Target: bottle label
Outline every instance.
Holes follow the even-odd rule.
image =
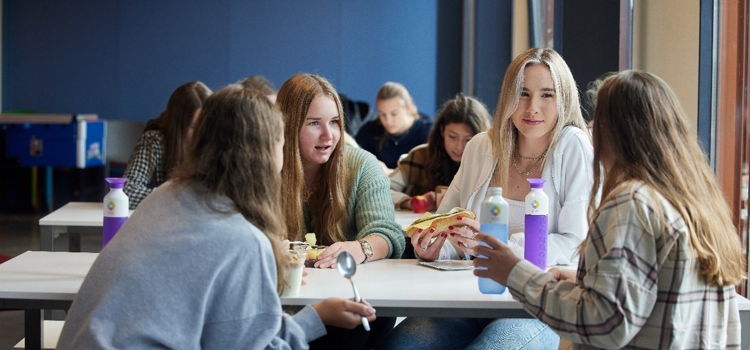
[[[508,224],[508,212],[507,205],[503,205],[499,203],[484,202],[482,208],[482,213],[481,222],[485,223]]]
[[[532,191],[526,196],[525,205],[525,215],[548,215],[549,211],[549,205],[547,196],[541,191]]]
[[[127,198],[123,200],[120,198],[105,198],[103,202],[103,215],[106,217],[129,217],[129,206]]]

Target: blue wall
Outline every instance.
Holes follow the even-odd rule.
[[[43,112],[97,113],[104,118],[146,120],[162,111],[171,90],[188,80],[201,80],[214,89],[253,74],[265,74],[278,88],[288,76],[300,72],[310,72],[324,75],[341,91],[356,99],[372,103],[378,87],[387,80],[401,81],[411,91],[420,110],[432,115],[443,98],[458,91],[459,86],[442,86],[437,76],[449,77],[448,81],[457,82],[461,69],[458,63],[452,69],[442,67],[438,75],[438,9],[444,1],[411,1],[393,0],[371,1],[304,0],[282,1],[203,0],[115,1],[80,0],[71,2],[44,0],[4,1],[3,22],[3,101],[5,109],[31,109]],[[461,43],[451,39],[441,43],[441,53],[452,52],[460,56]]]

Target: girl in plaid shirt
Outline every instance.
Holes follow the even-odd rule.
[[[211,94],[211,90],[200,81],[194,81],[182,85],[175,90],[170,97],[166,107],[159,117],[148,122],[131,155],[123,177],[128,179],[123,191],[128,195],[131,210],[136,208],[141,201],[157,187],[168,179],[170,171],[183,160],[186,147],[189,141],[195,121],[206,98]]]
[[[583,242],[577,274],[562,270],[543,271],[514,255],[508,247],[491,237],[480,233],[476,238],[492,246],[488,248],[466,242],[472,255],[484,255],[488,259],[474,259],[475,265],[488,268],[474,271],[477,276],[488,277],[508,286],[511,293],[524,304],[525,309],[580,348],[677,349],[740,349],[740,322],[735,297],[735,286],[744,278],[741,245],[728,208],[696,139],[687,126],[685,115],[674,93],[663,80],[649,73],[637,71],[625,71],[606,78],[598,91],[593,128],[595,151],[594,164],[594,181],[589,208],[591,223],[587,239]],[[468,225],[478,231],[478,223],[469,220]],[[601,198],[601,205],[596,207],[597,198]]]

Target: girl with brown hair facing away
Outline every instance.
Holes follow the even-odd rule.
[[[175,170],[171,181],[158,188],[142,202],[140,207],[99,255],[85,279],[69,312],[58,344],[60,349],[103,348],[236,349],[307,348],[308,342],[325,334],[324,324],[352,328],[360,324],[360,314],[374,321],[374,310],[366,304],[332,297],[305,308],[293,316],[283,314],[278,294],[284,281],[281,240],[286,230],[279,214],[280,181],[278,176],[282,166],[284,136],[281,116],[265,96],[232,84],[208,98],[203,109],[195,137],[184,163]]]
[[[513,296],[523,303],[526,310],[581,348],[696,349],[740,349],[740,324],[734,288],[743,278],[744,267],[740,241],[731,220],[729,209],[705,157],[686,122],[686,116],[673,91],[663,80],[650,73],[638,71],[624,71],[605,79],[598,91],[593,126],[595,153],[593,165],[594,179],[589,205],[590,231],[581,248],[582,253],[577,274],[569,269],[545,272],[518,258],[503,244],[482,233],[477,237],[492,247],[476,246],[475,253],[489,257],[473,261],[488,270],[474,270],[477,276],[488,277],[507,285]],[[601,182],[601,195],[597,190]]]
[[[279,90],[277,101],[285,121],[284,165],[282,171],[282,207],[288,240],[302,240],[305,233],[314,232],[319,243],[328,246],[319,256],[314,266],[318,268],[334,268],[337,256],[343,251],[351,253],[358,264],[385,258],[399,258],[404,250],[404,234],[395,221],[394,212],[389,193],[389,181],[372,155],[360,149],[345,146],[342,136],[344,130],[342,109],[338,93],[326,79],[312,74],[297,74],[286,81]],[[378,328],[387,331],[393,324],[392,320],[382,319],[372,325],[372,331],[369,335],[358,326],[356,334],[345,332],[338,336],[329,336],[327,340],[340,340],[342,344],[320,344],[320,348],[331,347],[362,348],[368,340],[378,339]]]
[[[169,99],[166,107],[159,117],[148,122],[143,134],[138,141],[130,158],[123,176],[128,179],[123,190],[128,196],[130,209],[135,209],[141,201],[157,187],[169,179],[171,171],[184,160],[187,145],[193,132],[193,128],[205,100],[211,94],[211,90],[200,81],[193,81],[182,85],[175,89]]]

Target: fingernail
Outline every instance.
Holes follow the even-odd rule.
[[[448,236],[447,235],[445,232],[441,234],[441,238],[442,236],[443,238]]]
[[[435,232],[435,228],[430,228],[429,232],[431,233]]]
[[[455,233],[453,232],[450,233],[451,236],[455,236]]]
[[[448,228],[449,230],[453,230],[455,228],[453,226],[449,226]]]
[[[458,221],[459,219],[459,221],[463,219],[462,216],[458,216],[457,219]]]
[[[423,230],[424,229],[419,229],[418,228],[417,233],[421,233]]]

